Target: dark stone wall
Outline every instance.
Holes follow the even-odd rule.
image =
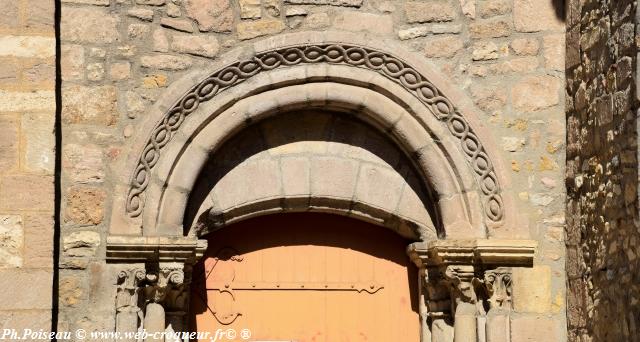
[[[566,230],[568,287],[567,294],[568,335],[570,341],[640,341],[640,233],[638,221],[638,173],[636,69],[637,62],[636,23],[636,3],[629,0],[567,0],[567,58],[566,62],[567,96],[567,226]]]

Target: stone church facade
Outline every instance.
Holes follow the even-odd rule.
[[[243,312],[223,309],[196,313],[197,276],[208,260],[240,262],[250,254],[216,255],[212,248],[220,231],[231,236],[240,224],[273,216],[292,217],[336,216],[379,227],[403,240],[407,264],[417,275],[403,283],[413,289],[407,315],[415,315],[416,341],[640,341],[640,223],[638,215],[637,75],[637,6],[634,1],[539,0],[0,0],[0,214],[0,329],[107,332],[191,332],[197,315],[210,315],[222,328],[230,326]],[[215,291],[239,297],[253,289],[226,283]],[[348,292],[341,284],[298,282],[291,286],[318,286]],[[377,295],[392,287],[383,283],[389,280],[358,291]],[[281,281],[249,284],[265,293],[281,285]],[[263,241],[268,232],[239,236],[245,240]]]

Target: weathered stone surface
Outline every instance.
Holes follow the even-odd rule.
[[[54,212],[29,212],[23,214],[24,228],[24,245],[29,247],[24,249],[24,266],[32,268],[46,268],[50,269],[53,265],[54,230]]]
[[[451,58],[465,46],[461,38],[457,36],[443,36],[429,39],[425,44],[424,51],[425,56],[435,58]]]
[[[135,0],[137,4],[143,5],[160,6],[165,4],[166,0]]]
[[[410,1],[405,4],[405,13],[408,23],[442,22],[455,20],[456,12],[452,5],[445,1],[424,2]]]
[[[507,91],[501,86],[482,84],[479,83],[474,85],[470,88],[471,94],[477,106],[486,112],[492,114],[503,109],[506,104],[508,96]]]
[[[261,13],[262,9],[260,0],[239,0],[240,10],[240,17],[243,19],[257,19],[261,17]]]
[[[4,268],[21,267],[23,263],[23,255],[22,255],[24,236],[24,229],[22,217],[18,215],[0,215],[0,268]]]
[[[41,175],[6,175],[0,178],[0,210],[25,210],[29,211],[38,210],[50,211],[53,210],[53,199],[54,194],[53,177]]]
[[[537,39],[519,38],[511,41],[511,48],[516,55],[537,55],[540,47],[540,45]]]
[[[283,22],[281,20],[273,19],[262,19],[257,21],[250,21],[242,22],[237,25],[237,30],[238,38],[242,40],[250,39],[266,35],[278,33],[284,30],[285,27]]]
[[[0,1],[0,28],[13,29],[17,27],[19,23],[19,2],[13,1]]]
[[[180,17],[182,14],[182,12],[179,6],[171,2],[169,3],[168,3],[166,8],[166,12],[169,17]]]
[[[171,46],[172,50],[177,52],[212,58],[217,55],[219,48],[219,44],[217,38],[209,36],[200,36],[178,35],[174,35]]]
[[[350,11],[337,13],[333,24],[335,28],[348,31],[367,31],[372,33],[381,35],[390,34],[393,32],[393,22],[391,16],[387,15],[380,15]]]
[[[311,169],[310,173],[311,179],[311,191],[313,196],[321,196],[325,195],[333,197],[352,198],[356,182],[357,173],[359,165],[356,161],[338,158],[314,158],[311,163]]]
[[[478,3],[479,8],[478,10],[480,17],[484,18],[488,18],[503,15],[509,13],[511,10],[512,2],[508,0],[485,0]]]
[[[545,67],[552,70],[563,71],[565,67],[565,58],[564,60],[565,52],[565,34],[557,34],[555,35],[548,35],[543,38],[544,53],[545,63]]]
[[[142,67],[155,69],[166,70],[183,70],[191,67],[192,63],[191,58],[184,56],[162,55],[155,55],[151,56],[142,56],[140,60]]]
[[[129,10],[128,9],[127,13],[129,16],[137,18],[142,20],[149,21],[153,21],[154,13],[154,11],[150,9],[144,8],[133,8]]]
[[[522,32],[535,32],[545,30],[563,31],[564,27],[562,21],[560,9],[554,8],[554,3],[550,1],[530,0],[514,0],[513,7],[514,26],[517,31]]]
[[[538,68],[539,63],[537,57],[520,57],[518,58],[514,58],[504,61],[491,63],[470,65],[469,71],[473,76],[484,77],[495,75],[503,75],[533,72]]]
[[[16,116],[0,115],[0,125],[2,128],[2,133],[0,136],[0,172],[4,172],[16,169],[19,164],[19,155],[18,148],[19,144],[18,135],[20,123]]]
[[[490,41],[488,42],[475,43],[473,47],[472,59],[475,61],[491,60],[498,59],[499,55],[498,46]]]
[[[74,232],[68,235],[63,238],[63,250],[66,256],[82,257],[94,256],[98,247],[102,241],[99,233],[92,231],[77,231],[79,232]]]
[[[186,15],[197,22],[200,31],[205,32],[211,31],[218,32],[226,32],[231,31],[233,24],[233,10],[229,1],[230,0],[185,0],[184,4],[186,11]]]
[[[104,65],[101,63],[91,63],[87,65],[86,70],[86,76],[89,81],[101,81],[104,77]]]
[[[560,100],[560,90],[562,85],[557,78],[550,76],[529,76],[524,78],[513,87],[512,92],[512,100],[514,108],[518,111],[523,112],[532,112],[542,110],[558,104]]]
[[[72,85],[63,88],[63,99],[62,118],[65,123],[72,124],[84,124],[88,123],[109,126],[114,125],[118,118],[118,114],[116,106],[116,89],[112,86],[86,87],[82,86]]]
[[[24,115],[22,119],[22,128],[24,145],[24,166],[28,171],[49,174],[53,174],[55,161],[55,140],[54,131],[55,115],[52,113],[42,114],[30,113]]]
[[[4,85],[16,83],[19,78],[19,72],[20,72],[18,63],[17,63],[10,58],[3,58],[0,62],[0,85]]]
[[[54,28],[54,22],[55,2],[36,0],[28,0],[24,2],[26,21],[24,24],[25,29],[34,31],[35,32],[52,32]]]
[[[43,90],[38,90],[30,92],[8,91],[0,90],[0,98],[3,98],[0,102],[0,111],[7,112],[30,111],[49,111],[55,109],[55,95],[53,91]]]
[[[153,51],[158,52],[168,52],[169,50],[169,44],[168,39],[164,31],[165,30],[159,29],[154,30],[152,37],[153,39]]]
[[[0,329],[14,329],[21,332],[31,328],[32,331],[48,331],[51,327],[51,310],[41,310],[9,311],[0,311]]]
[[[342,6],[359,7],[363,4],[363,0],[284,0],[285,3],[291,4],[306,5],[306,4],[311,5],[323,5]]]
[[[94,5],[105,6],[109,6],[110,2],[110,0],[62,0],[63,3],[85,4]]]
[[[0,36],[0,56],[27,57],[32,57],[45,58],[55,56],[55,39],[50,37],[26,36]]]
[[[48,60],[37,59],[39,60],[34,60],[34,63],[25,65],[25,69],[23,71],[23,81],[35,87],[49,86],[53,87],[55,80],[56,70],[53,59]]]
[[[120,80],[124,80],[129,78],[131,74],[131,66],[129,62],[118,62],[120,63],[115,63],[110,66],[109,74],[111,79],[116,81]]]
[[[66,200],[66,204],[64,210],[64,223],[82,225],[97,225],[101,223],[104,217],[104,210],[106,195],[105,191],[97,188],[83,187],[71,187],[67,192],[65,196]]]
[[[4,289],[0,294],[0,301],[2,304],[1,308],[4,310],[18,310],[51,309],[52,274],[52,270],[0,270],[0,288]],[[29,288],[29,292],[24,290]]]
[[[120,38],[117,28],[120,18],[110,14],[105,10],[100,8],[70,7],[63,7],[62,11],[61,30],[61,40],[82,43],[112,43]]]
[[[328,14],[324,12],[320,12],[322,13],[315,13],[308,15],[305,21],[305,25],[310,28],[314,29],[324,28],[330,25],[330,19]]]
[[[97,146],[86,144],[65,144],[63,150],[63,156],[62,163],[67,175],[72,181],[80,183],[99,183],[104,181],[105,174],[104,167],[103,154],[102,149]]]
[[[530,269],[518,268],[513,270],[513,302],[514,310],[518,312],[541,313],[545,313],[550,311],[551,301],[551,271],[549,267],[540,265]]]
[[[171,18],[162,18],[160,22],[161,26],[174,29],[179,31],[191,33],[195,31],[192,24],[191,21],[185,19]]]
[[[511,319],[511,342],[531,342],[548,340],[552,336],[558,336],[557,321],[547,316],[525,316],[515,317]]]
[[[401,40],[413,39],[416,38],[430,35],[431,34],[445,34],[449,33],[454,34],[460,33],[462,30],[462,26],[457,24],[433,24],[429,25],[414,27],[398,31],[398,35]]]
[[[62,304],[66,306],[73,307],[77,306],[86,296],[86,292],[85,287],[82,283],[83,278],[76,276],[72,276],[68,275],[61,278],[59,284],[59,297]]]
[[[503,19],[498,19],[496,20],[488,20],[475,22],[469,25],[469,31],[472,38],[480,39],[483,38],[494,38],[505,37],[510,35],[512,31],[511,24],[507,21]]]

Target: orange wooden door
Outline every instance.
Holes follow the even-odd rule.
[[[419,319],[417,311],[417,272],[405,253],[407,242],[387,229],[347,218],[332,215],[307,213],[275,215],[248,220],[210,235],[207,254],[194,270],[191,306],[191,331],[210,332],[234,330],[237,338],[220,337],[217,341],[291,341],[304,342],[375,341],[379,342],[394,341],[410,342],[419,340]]]

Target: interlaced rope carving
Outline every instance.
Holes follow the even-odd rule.
[[[332,44],[321,44],[285,48],[261,53],[249,59],[232,64],[217,71],[191,89],[169,110],[161,121],[156,125],[143,150],[131,179],[126,205],[126,210],[132,218],[140,215],[144,206],[144,194],[151,178],[151,171],[159,160],[161,150],[168,144],[187,116],[196,110],[200,104],[210,100],[222,91],[244,81],[261,72],[284,66],[303,64],[325,63],[345,65],[373,70],[404,87],[424,104],[429,107],[437,118],[445,123],[451,134],[458,139],[468,162],[474,170],[478,184],[484,196],[483,202],[486,216],[491,222],[500,222],[503,216],[503,204],[500,192],[500,187],[492,164],[480,141],[466,120],[446,97],[430,82],[416,70],[399,59],[387,53],[352,45]]]

